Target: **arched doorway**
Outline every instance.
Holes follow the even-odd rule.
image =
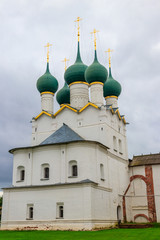
[[[121,206],[117,206],[117,219],[119,224],[120,224],[122,219],[122,215]]]

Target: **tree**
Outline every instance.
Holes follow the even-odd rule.
[[[0,220],[1,222],[1,218],[2,206],[3,197],[0,197]]]
[[[3,197],[0,197],[0,207],[2,207],[2,203]]]

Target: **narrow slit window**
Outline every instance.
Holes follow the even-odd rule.
[[[29,210],[29,219],[33,219],[33,207],[30,207]]]
[[[34,205],[32,204],[27,204],[27,214],[26,219],[28,220],[32,220],[34,216]]]
[[[105,181],[104,180],[104,165],[102,164],[100,164],[100,176],[101,180]]]
[[[72,176],[77,176],[78,175],[77,172],[77,165],[73,165],[72,168]]]
[[[59,206],[59,217],[62,218],[63,218],[63,206]]]
[[[20,180],[23,181],[24,181],[25,177],[25,170],[24,169],[20,171]]]
[[[49,167],[45,167],[44,170],[44,178],[49,178]]]
[[[114,151],[117,151],[117,140],[115,136],[113,136],[113,147]]]

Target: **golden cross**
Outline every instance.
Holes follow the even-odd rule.
[[[78,18],[74,21],[77,22],[78,26],[78,43],[79,41],[80,33],[79,28],[80,30],[79,22],[83,19],[79,17],[76,17]]]
[[[48,43],[47,44],[45,47],[47,47],[47,63],[49,63],[49,47],[53,45]]]
[[[96,33],[100,31],[96,30],[95,28],[92,33],[91,31],[91,34],[94,34],[94,41],[95,51],[96,49],[96,42],[97,38],[96,37]]]
[[[111,67],[111,52],[113,52],[113,49],[112,51],[109,47],[108,50],[104,52],[107,52],[109,56],[109,67]]]
[[[67,61],[68,61],[70,60],[65,57],[63,61],[62,59],[62,62],[65,62],[65,72],[67,68],[67,63],[66,65]]]

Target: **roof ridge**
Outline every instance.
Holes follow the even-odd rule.
[[[57,143],[64,143],[68,142],[81,141],[85,139],[80,136],[80,135],[70,128],[67,124],[63,123],[63,125],[58,129],[54,132],[48,137],[43,141],[39,144],[42,145]]]

